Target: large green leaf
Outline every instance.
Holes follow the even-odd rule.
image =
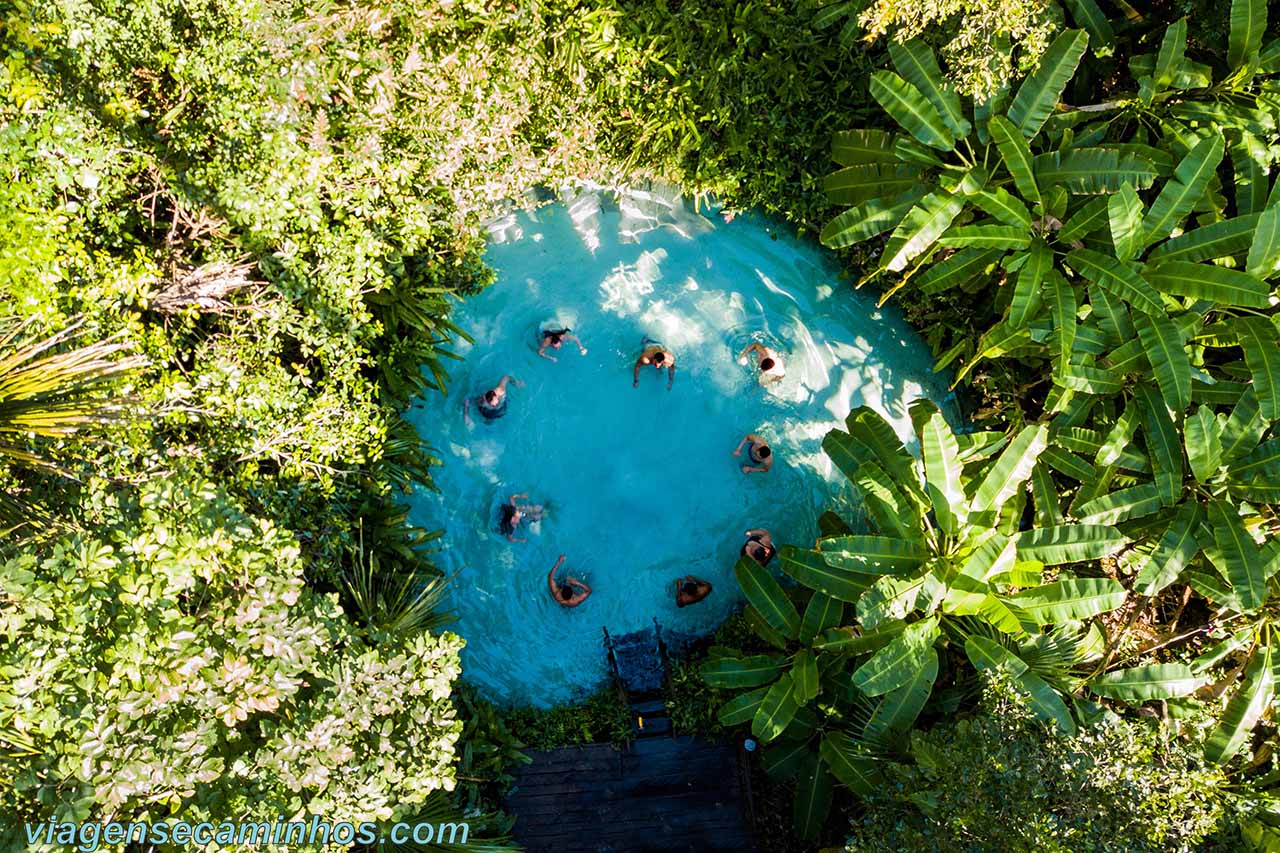
[[[1081,276],[1095,283],[1144,313],[1164,315],[1166,311],[1157,290],[1128,266],[1091,249],[1077,249],[1067,254],[1066,263]]]
[[[829,222],[819,235],[820,243],[831,248],[842,248],[859,243],[869,238],[896,228],[918,200],[924,196],[925,189],[921,186],[890,199],[874,199],[844,211]]]
[[[1024,561],[1037,561],[1047,565],[1054,565],[1095,560],[1115,554],[1127,544],[1128,538],[1111,525],[1069,524],[1055,527],[1033,529],[1020,533],[1016,541],[1018,559]]]
[[[1005,252],[1001,249],[987,249],[973,248],[959,251],[939,263],[932,264],[926,271],[915,280],[920,292],[933,295],[967,283],[980,275],[987,273]]]
[[[1030,231],[1032,224],[1031,214],[1025,203],[1001,187],[995,187],[977,193],[970,198],[974,205],[991,216],[997,221],[1006,225],[1018,227],[1024,231]]]
[[[1224,500],[1214,499],[1208,502],[1208,523],[1212,531],[1215,546],[1233,593],[1237,596],[1244,611],[1252,611],[1261,606],[1266,599],[1266,578],[1264,572],[1265,566],[1258,548],[1246,529],[1243,522],[1234,505]]]
[[[769,743],[784,731],[794,718],[799,706],[794,694],[794,682],[789,671],[770,687],[761,701],[752,720],[752,734],[763,743]]]
[[[1013,178],[1015,186],[1024,199],[1034,204],[1042,200],[1034,177],[1032,156],[1029,146],[1017,128],[1003,116],[992,116],[988,123],[988,128],[1006,167]]]
[[[888,40],[888,50],[894,66],[900,75],[922,93],[937,110],[945,124],[958,139],[970,134],[971,125],[964,115],[958,95],[947,86],[932,49],[919,38],[902,43],[892,39]]]
[[[1175,179],[1167,182],[1151,206],[1143,220],[1143,245],[1148,246],[1167,237],[1173,230],[1191,211],[1203,195],[1223,156],[1225,143],[1222,134],[1216,132],[1199,141],[1179,163],[1175,170]]]
[[[799,638],[802,643],[809,643],[821,633],[840,624],[843,616],[844,602],[820,592],[815,592],[806,607],[802,620]]]
[[[1179,329],[1166,314],[1153,314],[1137,313],[1132,319],[1149,361],[1154,371],[1158,386],[1168,407],[1174,412],[1181,413],[1191,404],[1191,365]]]
[[[902,634],[907,627],[904,621],[896,619],[878,624],[874,628],[860,631],[850,626],[830,629],[824,632],[814,644],[814,648],[836,654],[861,654],[881,649]]]
[[[921,508],[926,503],[916,470],[915,460],[907,451],[894,429],[878,412],[868,406],[861,406],[852,410],[845,420],[846,430],[888,474],[892,476],[895,482],[905,493],[918,497]],[[856,468],[851,472],[841,468],[851,478],[856,476]]]
[[[1271,663],[1272,656],[1270,646],[1263,644],[1255,654],[1245,672],[1243,681],[1229,700],[1218,726],[1211,734],[1207,741],[1205,754],[1208,761],[1215,764],[1225,764],[1243,747],[1271,700],[1274,690],[1274,676]]]
[[[833,565],[819,553],[784,545],[779,551],[781,570],[801,584],[840,601],[855,603],[872,582],[867,572],[856,572],[844,567]]]
[[[1162,260],[1157,264],[1146,268],[1143,276],[1157,291],[1176,296],[1183,296],[1211,301],[1226,305],[1235,305],[1260,308],[1269,305],[1269,289],[1265,282],[1249,274],[1209,264]]]
[[[1142,483],[1137,485],[1117,490],[1086,501],[1075,508],[1075,513],[1081,522],[1086,524],[1113,525],[1123,521],[1152,515],[1162,509],[1167,502],[1165,489],[1154,483]]]
[[[1029,245],[1031,238],[1026,228],[1006,225],[988,224],[953,226],[938,239],[938,245],[947,248],[968,248],[1010,250],[1024,249]]]
[[[819,675],[816,661],[813,652],[808,649],[803,649],[796,654],[791,672],[794,688],[794,695],[797,702],[803,704],[810,702],[819,694]]]
[[[1241,214],[1257,214],[1266,207],[1269,187],[1269,180],[1264,166],[1269,160],[1269,154],[1264,144],[1255,136],[1246,130],[1241,132],[1236,140],[1231,143],[1231,154],[1235,177],[1235,186],[1236,209]]]
[[[1187,457],[1194,476],[1201,483],[1207,482],[1216,474],[1222,459],[1221,427],[1211,407],[1202,405],[1185,422],[1184,428]]]
[[[1053,263],[1053,253],[1043,241],[1037,240],[1032,244],[1025,263],[1018,272],[1015,287],[1008,311],[1007,322],[1014,326],[1025,326],[1033,318],[1041,303],[1041,284]]]
[[[911,208],[890,236],[881,257],[882,268],[897,273],[904,269],[910,261],[924,252],[944,233],[963,208],[963,198],[939,191],[928,194]]]
[[[1075,194],[1096,194],[1116,192],[1127,182],[1137,189],[1145,189],[1151,186],[1157,174],[1150,162],[1138,154],[1121,152],[1113,148],[1077,148],[1064,151],[1051,151],[1033,157],[1033,167],[1037,183],[1044,193],[1048,193],[1053,185],[1058,184],[1064,189]],[[1098,224],[1106,224],[1105,215]]]
[[[1111,578],[1076,578],[1061,580],[1022,591],[1012,597],[1011,602],[1039,624],[1054,624],[1084,619],[1114,610],[1123,605],[1126,595],[1124,586]]]
[[[1177,514],[1157,543],[1154,550],[1140,565],[1133,589],[1141,595],[1154,596],[1175,581],[1196,555],[1200,547],[1196,537],[1201,521],[1201,511],[1198,503],[1188,501],[1180,506]]]
[[[1106,15],[1098,5],[1096,0],[1064,0],[1063,5],[1069,10],[1072,20],[1088,32],[1090,39],[1090,44],[1095,50],[1110,43],[1114,38],[1114,32]]]
[[[955,535],[966,518],[966,499],[961,481],[962,465],[959,459],[959,447],[952,429],[940,411],[930,402],[925,400],[912,404],[911,413],[920,437],[926,476],[926,486],[939,526],[947,533]]]
[[[1009,118],[1027,140],[1034,137],[1043,125],[1058,102],[1067,83],[1071,78],[1088,44],[1088,36],[1084,30],[1066,30],[1058,36],[1043,55],[1035,72],[1025,79],[1019,88],[1007,113]]]
[[[1166,29],[1157,57],[1153,76],[1157,88],[1163,89],[1173,82],[1175,75],[1185,56],[1187,29],[1186,18],[1181,18]]]
[[[881,735],[890,731],[908,731],[922,711],[930,695],[938,674],[939,659],[936,650],[931,648],[926,656],[924,664],[909,681],[885,695],[868,721],[865,728],[869,735]]]
[[[769,571],[748,557],[742,556],[734,567],[734,573],[747,600],[762,615],[769,625],[791,639],[797,636],[800,623],[800,617],[791,601]]]
[[[1141,383],[1133,387],[1134,395],[1142,407],[1144,428],[1148,453],[1156,482],[1164,489],[1170,503],[1174,503],[1181,493],[1183,482],[1182,449],[1172,417],[1162,396],[1148,383]]]
[[[1109,225],[1109,198],[1105,197],[1090,199],[1069,215],[1056,235],[1059,245],[1068,245]]]
[[[700,673],[704,681],[710,686],[719,688],[736,689],[759,686],[771,683],[782,671],[786,659],[763,655],[755,655],[747,657],[711,658],[704,663],[700,669]]]
[[[1250,245],[1246,263],[1246,273],[1262,279],[1270,278],[1275,274],[1280,263],[1280,202],[1267,207],[1259,216],[1256,229]]]
[[[970,507],[973,512],[998,511],[1009,498],[1022,488],[1038,458],[1048,444],[1048,427],[1044,424],[1037,426],[1026,426],[1020,431],[988,469],[976,492]]]
[[[832,144],[832,159],[843,167],[877,162],[892,163],[897,161],[894,152],[894,136],[886,131],[875,129],[859,129],[838,132],[833,135]]]
[[[892,72],[882,70],[872,74],[870,84],[870,94],[897,123],[924,144],[942,151],[951,151],[955,143],[955,135],[947,126],[937,108],[925,98],[918,88]]]
[[[1126,182],[1117,193],[1108,199],[1108,212],[1111,236],[1117,257],[1123,261],[1132,260],[1142,248],[1142,202],[1130,184]]]
[[[853,673],[852,684],[867,696],[879,696],[901,687],[909,682],[926,663],[939,632],[937,619],[933,617],[908,625],[901,634],[874,654]]]
[[[1055,269],[1050,269],[1045,278],[1044,284],[1045,296],[1048,302],[1053,326],[1053,365],[1055,375],[1064,375],[1069,371],[1077,330],[1077,304],[1075,292],[1064,276]]]
[[[874,462],[865,462],[859,467],[857,476],[853,480],[862,499],[863,507],[879,532],[897,538],[911,538],[919,528],[919,514],[918,509],[881,467]]]
[[[1237,68],[1256,60],[1256,55],[1260,52],[1267,24],[1267,0],[1232,0],[1230,15],[1230,25],[1228,43],[1228,62],[1232,68]]]
[[[1261,215],[1253,213],[1216,222],[1190,230],[1155,247],[1148,255],[1148,261],[1153,263],[1171,261],[1195,262],[1235,256],[1249,250]]]
[[[768,691],[770,687],[763,687],[737,695],[722,705],[717,714],[717,718],[721,725],[729,727],[745,723],[753,719],[756,712]]]
[[[909,191],[921,183],[920,171],[915,167],[892,164],[874,163],[849,166],[827,175],[824,181],[824,189],[830,202],[839,205],[855,205],[874,199],[888,199]]]
[[[922,545],[914,541],[881,536],[863,535],[827,538],[819,543],[823,558],[830,567],[844,569],[865,575],[897,575],[910,573],[924,564],[929,555]],[[825,589],[827,593],[843,600],[849,600],[830,589]]]
[[[801,838],[808,840],[817,838],[827,819],[831,804],[833,792],[831,777],[825,767],[818,761],[816,756],[811,756],[802,760],[798,771],[794,807],[794,820]]]
[[[1234,408],[1221,429],[1222,462],[1230,463],[1253,451],[1261,439],[1268,425],[1268,421],[1262,416],[1256,394],[1250,386],[1241,394]]]
[[[1180,663],[1169,663],[1141,666],[1107,673],[1089,684],[1090,690],[1098,695],[1127,702],[1142,702],[1188,695],[1200,687],[1202,683],[1187,664]]]
[[[865,753],[856,740],[843,731],[831,730],[824,735],[818,752],[833,774],[841,783],[860,796],[868,796],[878,789],[881,781],[877,761]]]
[[[1277,343],[1280,332],[1270,319],[1258,317],[1238,317],[1233,322],[1239,334],[1240,345],[1244,351],[1245,359],[1253,380],[1253,389],[1262,416],[1270,421],[1280,420],[1280,347]]]

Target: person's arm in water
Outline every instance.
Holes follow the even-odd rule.
[[[751,529],[746,531],[745,536],[749,539],[753,537],[757,537],[761,544],[767,546],[771,546],[771,537],[768,530],[764,529]]]
[[[736,457],[740,456],[742,448],[745,445],[755,437],[751,434],[748,434],[743,438],[735,449],[732,455]]]
[[[588,350],[577,336],[570,333],[565,335],[563,339],[573,341],[578,346],[581,355],[587,354]]]
[[[638,387],[640,370],[642,366],[647,363],[643,354],[635,361],[633,373],[633,387]]]
[[[763,356],[767,354],[767,350],[763,345],[758,342],[753,342],[744,348],[737,358],[740,363],[745,363],[747,355],[753,352],[757,352]]]
[[[558,587],[555,581],[555,576],[565,559],[565,555],[561,554],[555,564],[550,571],[547,577],[550,592],[553,598],[559,601],[558,592]]]
[[[579,592],[572,596],[567,602],[563,602],[566,606],[573,607],[577,606],[587,599],[592,592],[591,588],[586,584],[571,577],[567,577],[565,582],[579,590]]]
[[[546,350],[550,344],[550,340],[549,336],[543,335],[540,346],[536,352],[539,356],[554,362],[559,361],[556,357],[546,353]]]
[[[508,383],[513,383],[520,388],[524,387],[524,382],[511,375],[503,375],[495,390],[500,390],[505,391]]]
[[[676,368],[674,361],[673,361],[668,369],[668,375],[669,379],[667,387],[667,390],[671,390],[674,379]]]
[[[469,415],[469,411],[472,401],[470,395],[465,399],[463,408],[464,414],[464,421],[468,426],[473,425]]]

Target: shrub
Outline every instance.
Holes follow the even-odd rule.
[[[895,764],[887,772],[887,783],[866,799],[864,812],[854,820],[847,851],[1072,851],[1188,851],[1198,849],[1227,815],[1224,772],[1204,760],[1198,747],[1151,721],[1121,719],[1111,714],[1067,737],[1038,721],[1021,694],[1002,672],[985,677],[982,703],[973,715],[911,735],[910,763]]]

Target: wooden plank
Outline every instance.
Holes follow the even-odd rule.
[[[715,746],[687,738],[644,738],[633,743],[629,751],[619,753],[606,744],[531,754],[535,761],[516,772],[516,785],[505,806],[516,818],[512,834],[531,853],[593,851],[688,851],[748,853],[753,850],[736,751],[732,747]]]

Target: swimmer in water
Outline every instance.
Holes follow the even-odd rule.
[[[472,423],[469,413],[471,405],[475,403],[477,411],[486,422],[490,423],[504,416],[507,408],[507,384],[512,381],[518,387],[523,387],[525,383],[509,375],[504,375],[495,387],[473,398],[469,396],[464,403],[464,421],[470,426]]]
[[[675,371],[675,356],[659,342],[645,336],[642,341],[642,352],[635,362],[633,374],[633,387],[638,387],[641,366],[652,365],[658,370],[667,369],[668,373],[668,391],[672,387]]]
[[[686,575],[683,579],[675,581],[676,599],[677,607],[681,608],[702,601],[712,592],[712,586],[709,582],[699,579],[692,575]]]
[[[553,599],[563,607],[576,607],[588,598],[592,591],[588,585],[570,576],[566,576],[563,581],[557,581],[555,576],[565,560],[565,555],[561,554],[547,577],[549,588]]]
[[[762,437],[754,434],[747,434],[733,452],[733,456],[738,457],[741,453],[742,447],[750,443],[748,450],[748,458],[752,464],[740,466],[743,474],[768,472],[771,468],[773,463],[773,455],[771,449]]]
[[[745,532],[746,539],[740,551],[740,555],[748,557],[763,567],[769,563],[777,553],[772,541],[770,532],[766,529],[752,529]]]
[[[752,342],[739,355],[738,360],[740,364],[747,364],[747,355],[754,353],[757,357],[757,362],[760,372],[758,378],[760,385],[772,384],[780,381],[786,376],[781,356],[774,350],[758,342]]]
[[[523,504],[519,503],[519,499],[529,497],[528,492],[510,495],[509,501],[501,506],[499,513],[499,532],[505,535],[509,542],[528,542],[525,538],[515,537],[519,524],[526,521],[530,523],[541,521],[545,508],[541,505]]]
[[[563,342],[567,340],[576,343],[581,355],[587,355],[587,350],[578,337],[572,334],[568,327],[559,328],[549,327],[540,330],[540,345],[538,351],[539,356],[554,361],[558,361],[555,356],[547,354],[548,347],[557,350],[561,349]]]

